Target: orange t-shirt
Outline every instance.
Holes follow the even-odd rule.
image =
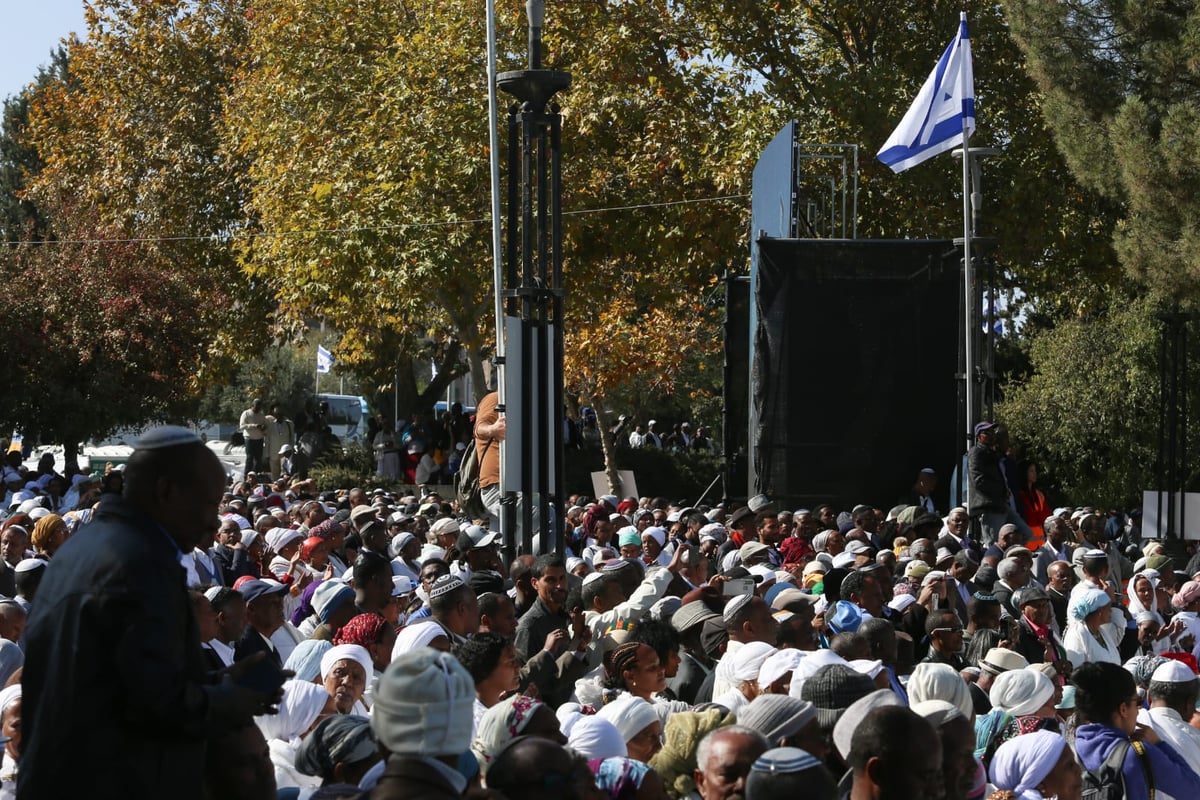
[[[495,424],[498,419],[496,408],[498,401],[498,393],[492,392],[483,397],[477,405],[475,423],[475,445],[477,456],[480,460],[480,470],[479,487],[484,488],[499,484],[500,460],[500,449],[498,441],[483,437],[478,434],[481,425],[488,426]]]

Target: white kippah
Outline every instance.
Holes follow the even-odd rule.
[[[448,594],[457,590],[465,585],[460,579],[454,576],[443,576],[437,580],[429,590],[429,598],[433,599]]]
[[[1175,660],[1171,660],[1158,666],[1152,674],[1151,682],[1174,683],[1190,683],[1198,677],[1185,664]]]
[[[26,558],[21,561],[13,568],[15,573],[23,573],[45,568],[47,565],[47,561],[37,558]]]
[[[748,593],[732,598],[726,605],[723,611],[723,619],[727,622],[731,621],[753,598],[753,594]]]

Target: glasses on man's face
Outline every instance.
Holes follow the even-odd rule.
[[[952,634],[962,634],[965,630],[960,626],[958,627],[940,627],[932,630],[933,634],[943,633]]]

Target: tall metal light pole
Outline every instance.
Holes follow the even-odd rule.
[[[568,72],[542,69],[543,0],[528,0],[528,69],[499,73],[496,86],[517,100],[509,109],[506,273],[502,295],[505,307],[505,353],[507,438],[502,467],[506,475],[500,524],[507,552],[535,553],[534,534],[541,534],[535,550],[542,552],[561,551],[563,508],[563,313],[561,199],[561,117],[553,96],[571,85]]]

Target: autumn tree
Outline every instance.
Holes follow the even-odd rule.
[[[227,118],[230,146],[253,162],[250,206],[263,231],[241,251],[246,272],[271,288],[284,315],[297,319],[321,317],[345,333],[339,355],[354,363],[370,357],[387,336],[461,345],[481,392],[484,358],[492,343],[492,293],[484,19],[475,3],[445,2],[434,15],[412,5],[270,0],[255,6],[250,42],[253,55]],[[739,239],[745,226],[744,201],[665,204],[661,201],[706,200],[729,192],[735,182],[712,170],[726,111],[736,89],[722,69],[690,61],[703,44],[676,24],[666,3],[554,5],[546,30],[546,66],[572,72],[573,87],[558,98],[564,113],[564,232],[568,289],[567,382],[599,408],[613,391],[633,390],[646,376],[666,387],[683,360],[698,355],[686,345],[710,318],[691,309],[690,299],[710,285],[730,259],[741,258]],[[512,67],[523,58],[525,21],[517,3],[501,3],[501,50]],[[638,342],[636,353],[622,343]]]
[[[97,0],[85,7],[86,39],[66,42],[71,79],[51,79],[31,97],[28,140],[44,165],[23,194],[47,215],[50,237],[88,241],[137,242],[139,247],[123,254],[121,260],[145,258],[141,270],[168,269],[177,291],[165,321],[187,319],[188,328],[169,324],[159,332],[162,337],[201,338],[210,357],[199,357],[171,377],[194,396],[207,379],[220,378],[228,362],[211,355],[228,354],[265,342],[263,293],[241,280],[229,239],[242,229],[245,163],[228,156],[220,137],[220,121],[230,80],[244,53],[246,0]],[[92,267],[97,276],[109,267],[101,246],[81,250],[76,258],[98,258]],[[95,225],[95,231],[78,227],[80,221]]]
[[[0,254],[8,280],[5,292],[0,293],[0,335],[6,343],[0,350],[0,371],[5,375],[5,390],[0,396],[0,422],[6,430],[22,429],[32,441],[63,442],[68,461],[75,456],[79,442],[120,428],[187,417],[194,405],[190,379],[204,361],[210,342],[205,333],[205,310],[190,277],[150,244],[118,240],[120,234],[100,221],[93,209],[82,206],[56,207],[53,228],[59,239],[13,245]]]

